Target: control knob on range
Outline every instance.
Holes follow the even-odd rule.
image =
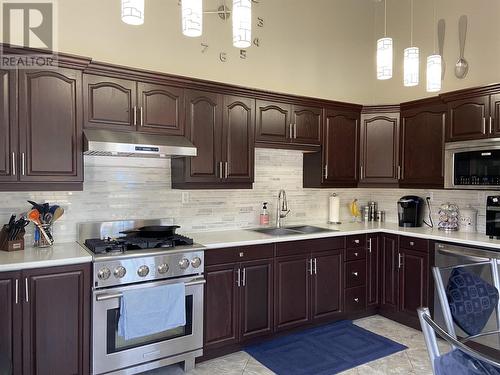
[[[179,261],[179,267],[182,269],[186,269],[188,268],[190,263],[188,259],[184,258],[183,259]]]
[[[194,257],[191,261],[191,265],[195,268],[201,267],[200,266],[202,262],[200,258],[198,257]]]
[[[122,266],[118,266],[114,271],[114,276],[117,278],[122,278],[124,277],[126,273],[126,269]]]
[[[106,280],[111,276],[111,272],[108,267],[103,267],[98,271],[97,275],[100,280]]]
[[[163,263],[159,265],[157,269],[160,274],[164,274],[168,272],[169,268],[168,264],[164,263]]]
[[[144,265],[143,265],[138,268],[137,273],[140,277],[144,277],[148,275],[149,274],[149,270],[148,266]]]

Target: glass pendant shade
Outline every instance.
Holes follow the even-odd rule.
[[[121,0],[121,18],[124,23],[132,25],[142,25],[144,22],[144,0]]]
[[[182,32],[185,36],[192,37],[198,37],[202,35],[203,11],[203,7],[202,0],[182,0]]]
[[[409,47],[404,50],[404,86],[408,87],[415,86],[419,84],[419,47]]]
[[[386,80],[392,78],[393,70],[393,42],[392,38],[385,37],[377,40],[377,80]]]
[[[247,48],[251,46],[251,29],[252,21],[251,0],[233,0],[232,18],[233,34],[233,43],[234,47],[239,48]]]
[[[441,90],[442,61],[441,55],[432,55],[427,58],[427,92],[437,92]]]

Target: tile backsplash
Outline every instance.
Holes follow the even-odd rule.
[[[0,192],[0,222],[6,222],[11,213],[19,213],[29,209],[28,199],[40,202],[59,203],[67,212],[54,228],[54,235],[57,242],[70,242],[76,240],[77,223],[87,221],[97,221],[139,218],[167,218],[182,227],[181,232],[191,232],[245,228],[257,226],[262,202],[268,202],[272,223],[275,215],[277,193],[282,187],[286,190],[291,212],[286,220],[287,223],[303,223],[326,222],[328,215],[328,196],[335,191],[341,199],[341,218],[345,221],[350,219],[347,203],[357,197],[361,204],[370,200],[377,201],[381,210],[386,210],[386,222],[397,222],[397,211],[396,202],[400,196],[411,194],[432,197],[432,209],[435,221],[438,206],[444,202],[455,202],[461,207],[470,205],[478,210],[478,231],[485,232],[485,208],[486,196],[497,193],[478,191],[423,190],[395,189],[302,189],[302,152],[287,150],[256,149],[255,183],[253,190],[175,190],[171,189],[170,160],[85,156],[85,182],[83,192]]]

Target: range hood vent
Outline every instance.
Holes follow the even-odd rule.
[[[84,155],[105,156],[140,157],[163,158],[193,156],[197,156],[197,149],[188,139],[182,136],[171,136],[151,134],[147,134],[135,132],[126,132],[96,129],[84,129]]]

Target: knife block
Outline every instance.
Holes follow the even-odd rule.
[[[25,231],[23,230],[18,234],[17,239],[9,241],[7,238],[8,238],[8,234],[7,229],[3,228],[0,232],[0,251],[7,251],[7,252],[24,250],[24,237]]]

